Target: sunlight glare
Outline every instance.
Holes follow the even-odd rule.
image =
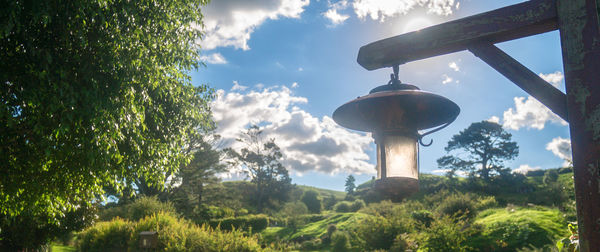
[[[419,30],[423,28],[425,28],[432,25],[433,24],[429,19],[422,17],[417,17],[411,19],[407,22],[406,23],[403,30],[403,33],[406,33]]]

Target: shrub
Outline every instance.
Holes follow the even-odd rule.
[[[311,213],[320,213],[321,211],[321,200],[318,198],[319,194],[317,191],[311,190],[307,190],[309,191],[305,191],[301,198],[301,200],[306,206]]]
[[[351,212],[355,212],[359,210],[364,207],[365,207],[365,205],[364,201],[359,199],[352,202],[346,201],[341,201],[335,204],[334,209],[335,211],[340,213]]]
[[[325,198],[324,197],[322,204],[323,202],[323,208],[327,210],[333,210],[334,205],[337,203],[337,200],[334,195],[330,195]]]
[[[494,196],[490,196],[486,197],[483,197],[478,200],[475,205],[475,209],[478,211],[481,211],[486,209],[498,207],[498,203],[495,198]]]
[[[172,203],[168,202],[167,203],[161,202],[155,197],[145,197],[145,196],[135,200],[133,203],[121,206],[117,206],[106,209],[100,212],[100,219],[106,221],[112,220],[113,218],[118,217],[129,220],[133,221],[137,221],[147,216],[161,212],[170,213],[174,215],[177,213]]]
[[[261,249],[255,237],[246,237],[243,232],[236,230],[229,232],[224,232],[218,229],[214,229],[204,226],[199,227],[190,222],[166,213],[160,213],[155,215],[146,217],[137,224],[133,232],[132,238],[129,242],[129,249],[134,251],[138,250],[139,240],[139,232],[153,230],[158,231],[158,251],[260,251]]]
[[[342,231],[336,231],[332,234],[331,241],[332,247],[332,251],[340,251],[344,252],[349,250],[351,246],[350,245],[350,239],[347,233],[346,233]]]
[[[365,202],[363,200],[357,199],[350,205],[350,211],[355,212],[359,210],[364,207],[365,207]]]
[[[110,222],[101,222],[79,234],[78,249],[81,251],[139,251],[139,233],[143,231],[158,231],[158,244],[157,251],[262,251],[255,236],[246,236],[242,231],[236,230],[229,232],[224,232],[218,229],[214,229],[205,226],[199,227],[188,221],[179,218],[169,213],[158,213],[144,218],[137,223],[133,223],[117,218]]]
[[[350,212],[351,207],[351,203],[347,201],[340,201],[334,205],[334,210],[339,213],[343,213]]]
[[[508,221],[499,222],[493,223],[487,226],[486,234],[490,239],[493,247],[495,251],[516,251],[516,249],[525,247],[531,243],[539,243],[535,241],[530,241],[530,237],[534,231],[534,229],[539,229],[539,226],[532,223],[519,223]],[[542,237],[543,243],[538,245],[543,245],[552,241],[547,237]]]
[[[419,246],[419,250],[428,251],[469,251],[473,249],[467,245],[468,238],[478,231],[469,229],[465,222],[460,220],[458,221],[447,216],[445,216],[440,219],[432,222],[430,227],[424,231],[417,234],[416,237],[416,242]]]
[[[433,215],[430,211],[426,210],[419,210],[417,211],[413,211],[411,215],[412,218],[419,223],[425,226],[426,227],[430,227],[432,221],[434,221]]]
[[[236,214],[234,210],[230,208],[226,207],[211,206],[207,206],[207,213],[209,218],[212,219],[217,219],[230,217],[234,217]]]
[[[441,214],[453,217],[460,219],[464,219],[465,218],[470,219],[475,216],[476,212],[475,206],[473,201],[466,195],[457,194],[453,194],[448,197],[438,206],[437,211]]]
[[[240,229],[245,231],[249,231],[250,229],[254,232],[260,232],[268,227],[268,217],[262,213],[258,215],[249,215],[238,217],[233,217],[214,220],[209,221],[209,225],[214,228],[218,227],[222,230],[227,230]]]
[[[362,220],[356,228],[355,232],[358,237],[365,242],[366,249],[369,250],[384,249],[386,250],[390,248],[395,238],[402,230],[400,230],[401,227],[397,226],[392,223],[386,218],[379,216],[370,216]]]
[[[321,240],[319,239],[312,239],[314,240],[310,240],[302,242],[301,245],[302,250],[317,250],[321,245]]]
[[[285,204],[284,205],[282,209],[280,210],[278,215],[282,217],[288,217],[302,215],[310,213],[307,207],[304,203],[299,201],[294,201],[296,202],[289,202]]]
[[[133,221],[137,221],[145,217],[161,212],[176,215],[176,211],[172,203],[168,202],[167,203],[161,202],[155,197],[142,197],[135,200],[132,204],[128,205],[128,219]]]
[[[77,246],[79,251],[125,251],[133,229],[133,224],[126,220],[121,219],[117,217],[111,221],[107,222],[100,222],[78,234]]]

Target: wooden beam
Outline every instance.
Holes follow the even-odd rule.
[[[548,107],[552,111],[563,119],[568,122],[567,111],[567,104],[566,95],[533,72],[497,47],[491,44],[485,43],[469,46],[469,50],[474,54],[514,83],[526,92]]]
[[[357,61],[362,66],[368,70],[374,70],[379,68],[388,67],[440,55],[466,50],[468,45],[479,42],[496,43],[547,32],[557,29],[557,21],[556,0],[532,0],[480,14],[441,24],[433,26],[417,31],[373,42],[360,48]]]
[[[591,251],[595,252],[600,251],[600,25],[599,14],[600,0],[558,0],[558,23],[560,32],[567,96],[567,104],[569,112],[570,132],[573,158],[575,190],[579,236],[580,251],[584,252]]]

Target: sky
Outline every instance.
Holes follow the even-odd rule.
[[[370,134],[346,129],[336,124],[330,116],[337,107],[359,96],[365,95],[373,88],[387,83],[392,69],[366,70],[356,62],[359,48],[371,42],[441,23],[515,4],[523,1],[423,0],[214,0],[203,8],[205,35],[197,41],[202,48],[202,60],[206,65],[191,74],[194,85],[206,84],[215,90],[216,97],[212,102],[212,112],[222,141],[220,147],[242,148],[235,139],[250,125],[260,125],[265,139],[274,138],[284,157],[282,162],[289,170],[293,183],[343,191],[346,176],[353,175],[359,184],[371,179],[376,173],[375,147]],[[400,65],[399,77],[402,82],[417,85],[420,89],[444,96],[459,105],[461,112],[456,121],[446,128],[426,137],[424,143],[433,138],[433,146],[419,148],[419,166],[422,173],[443,174],[435,161],[446,154],[444,148],[453,135],[468,127],[471,123],[488,120],[500,123],[519,145],[519,157],[504,163],[515,172],[562,167],[571,157],[568,124],[550,111],[543,105],[468,51],[454,53]],[[500,48],[546,80],[564,92],[564,80],[559,36],[557,31],[496,44]],[[223,176],[227,179],[243,179],[242,175],[235,170]]]

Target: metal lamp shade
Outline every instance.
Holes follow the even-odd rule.
[[[376,188],[386,194],[397,198],[401,198],[418,191],[418,141],[421,136],[418,131],[431,128],[452,122],[458,115],[460,111],[458,105],[444,97],[420,90],[416,87],[411,85],[394,83],[378,87],[372,90],[370,94],[353,100],[339,107],[333,114],[333,119],[340,125],[350,129],[371,132],[377,145],[377,175]]]

